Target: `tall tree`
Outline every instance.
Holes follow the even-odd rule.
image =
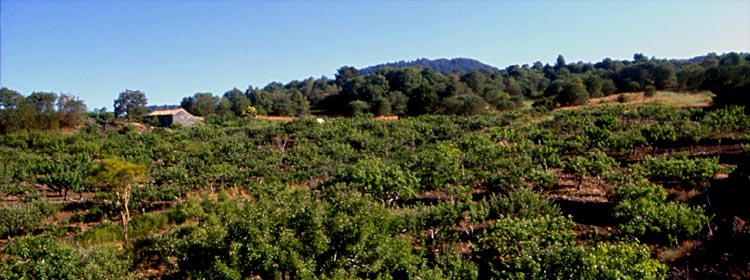
[[[335,82],[339,87],[343,87],[348,81],[354,78],[359,76],[359,71],[354,67],[348,66],[344,66],[340,68],[339,68],[336,75],[335,76]]]
[[[26,104],[26,100],[22,94],[13,90],[4,87],[0,89],[0,133],[6,133],[23,129],[26,129],[25,124],[30,123],[31,116],[23,116],[21,113]],[[25,110],[29,112],[34,112],[31,110]],[[28,119],[30,121],[24,121],[24,119]]]
[[[223,97],[229,100],[230,106],[231,111],[237,116],[242,115],[243,110],[247,109],[248,107],[252,105],[251,101],[249,97],[254,87],[250,86],[247,92],[243,93],[240,89],[234,88],[224,93]]]
[[[219,103],[219,97],[215,96],[211,93],[196,93],[191,97],[184,97],[181,103],[181,107],[189,112],[194,115],[201,116],[207,116],[216,113],[216,110]]]
[[[86,109],[86,105],[79,98],[72,95],[66,94],[61,94],[58,98],[57,103],[58,112],[60,115],[60,122],[61,126],[66,127],[74,127],[83,123],[85,119]]]
[[[559,54],[556,60],[556,62],[554,67],[557,71],[558,70],[562,68],[564,68],[567,66],[566,61],[562,54]]]
[[[410,92],[410,95],[408,101],[408,113],[411,115],[420,115],[429,113],[433,111],[435,105],[437,105],[439,98],[434,89],[434,88],[425,82],[423,82],[420,86]]]
[[[53,93],[39,92],[35,92],[26,97],[27,103],[34,112],[35,117],[33,122],[36,124],[36,128],[41,129],[57,129],[59,126],[59,119],[56,112],[55,103],[57,99],[57,95]]]
[[[92,179],[99,185],[111,189],[115,194],[122,209],[121,214],[125,245],[128,244],[128,223],[130,219],[130,215],[128,206],[133,188],[142,180],[146,177],[147,169],[145,166],[116,159],[104,159],[93,171],[93,175]]]
[[[118,118],[126,116],[128,120],[136,120],[146,115],[146,111],[147,99],[144,93],[139,90],[134,90],[136,91],[126,89],[126,90],[120,93],[117,99],[114,100],[114,109],[115,117]]]

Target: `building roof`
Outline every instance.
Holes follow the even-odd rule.
[[[172,115],[176,114],[181,111],[185,111],[183,112],[190,114],[182,108],[177,108],[179,109],[165,110],[160,110],[154,111],[148,114],[148,116],[153,116],[168,115]]]

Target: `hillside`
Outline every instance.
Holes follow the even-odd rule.
[[[629,103],[594,98],[596,104],[546,112],[527,110],[480,116],[449,116],[429,115],[382,121],[371,117],[331,118],[322,123],[306,118],[272,121],[261,118],[209,117],[203,126],[142,130],[101,119],[71,135],[40,131],[0,134],[0,172],[5,175],[0,184],[0,275],[13,279],[23,278],[122,279],[134,278],[195,279],[227,274],[237,278],[331,278],[342,273],[360,278],[508,279],[511,273],[537,279],[557,279],[569,274],[578,279],[611,279],[600,275],[623,275],[636,279],[747,279],[750,213],[744,208],[747,182],[750,117],[739,107],[720,109],[663,105],[659,102],[699,105],[712,97],[704,92],[691,96],[659,91],[648,100],[639,93],[626,93]]]
[[[484,63],[474,59],[466,58],[440,59],[432,60],[425,58],[421,58],[413,61],[404,61],[392,62],[371,66],[364,68],[359,71],[361,75],[374,74],[380,69],[385,67],[400,68],[416,66],[420,66],[430,68],[436,72],[443,74],[455,72],[459,72],[463,73],[475,70],[490,71],[498,71],[498,68]]]
[[[119,95],[117,113],[102,109],[86,114],[84,103],[70,95],[36,92],[27,97],[8,88],[0,90],[0,135],[0,279],[199,279],[208,278],[253,279],[523,279],[750,279],[750,215],[746,203],[750,155],[750,102],[746,98],[750,81],[750,54],[728,54],[696,64],[634,57],[633,61],[567,64],[561,55],[555,65],[513,66],[496,72],[440,73],[412,68],[389,68],[364,76],[352,67],[342,67],[334,80],[325,78],[231,90],[221,96],[201,92],[183,99],[180,106],[205,118],[204,124],[164,128],[135,123],[146,111],[144,92],[127,90]],[[50,106],[57,99],[58,110],[36,110]],[[320,112],[324,123],[308,116]]]

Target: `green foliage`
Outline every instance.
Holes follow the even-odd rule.
[[[718,132],[745,131],[750,128],[750,116],[745,114],[746,108],[745,106],[728,106],[724,108],[707,112],[700,123],[706,127]]]
[[[382,70],[376,75],[342,75],[341,81],[314,79],[226,93],[204,126],[137,131],[134,126],[118,133],[105,119],[97,129],[68,135],[33,131],[0,135],[0,191],[8,201],[0,209],[0,223],[11,238],[34,231],[63,231],[85,223],[105,221],[70,238],[79,271],[72,278],[126,278],[158,267],[158,278],[390,278],[394,279],[555,278],[663,278],[663,269],[635,239],[661,244],[694,237],[707,220],[701,208],[665,201],[666,191],[659,186],[643,183],[643,179],[702,183],[724,168],[716,160],[676,156],[633,160],[632,154],[646,145],[680,146],[694,136],[707,143],[725,139],[719,128],[731,130],[732,143],[743,143],[744,117],[736,107],[711,111],[630,104],[555,111],[512,111],[497,115],[462,116],[467,111],[493,112],[507,102],[516,103],[528,97],[556,99],[543,94],[547,88],[564,90],[567,84],[552,80],[575,81],[595,74],[574,63],[555,69],[512,67],[501,73],[440,74],[421,69]],[[627,243],[592,245],[591,239],[581,234],[577,244],[570,219],[561,217],[560,210],[536,190],[555,188],[559,168],[570,175],[606,177],[616,188],[618,237]],[[326,118],[324,124],[307,117],[280,122],[234,116],[235,103],[257,107],[258,113],[297,114],[305,99],[318,113],[337,102],[343,110],[351,101],[368,106],[362,118]],[[55,211],[35,206],[45,194],[36,189],[63,190],[62,186],[83,192],[82,201],[65,205],[76,213],[65,227],[40,227],[43,216]],[[482,108],[453,104],[456,116],[418,116],[384,121],[368,114],[407,113],[406,109],[425,105],[410,98],[422,95],[432,106],[420,109],[447,114],[446,106],[456,101],[482,104]],[[164,210],[163,214],[136,215],[121,229],[116,224],[127,207],[141,211]],[[69,182],[87,171],[93,165],[95,173],[77,187]],[[133,238],[133,245],[118,247],[126,229]],[[633,76],[630,81],[641,87],[655,82]],[[596,93],[598,82],[584,79],[582,84]],[[635,172],[618,173],[616,159]],[[605,80],[621,82],[613,69]],[[117,162],[134,168],[120,168],[108,158],[120,158]],[[119,174],[118,169],[138,171]]]
[[[643,200],[657,202],[661,202],[665,201],[667,197],[667,193],[665,189],[658,185],[647,182],[640,182],[638,183],[630,183],[619,187],[615,189],[615,196],[620,200]]]
[[[482,98],[477,95],[469,94],[467,95],[463,95],[447,98],[443,101],[442,108],[442,113],[453,115],[473,115],[486,113],[488,110],[489,104]]]
[[[125,243],[128,243],[128,225],[130,218],[129,207],[133,186],[145,178],[147,171],[145,166],[116,159],[105,159],[91,171],[92,179],[100,186],[111,189],[117,198],[119,205],[123,207],[121,211],[121,218],[123,229],[123,236]]]
[[[38,92],[34,92],[25,98],[21,93],[4,87],[0,89],[0,134],[4,134],[13,132],[35,130],[52,130],[60,128],[75,128],[83,124],[86,119],[86,105],[79,99],[73,95]]]
[[[482,206],[487,208],[489,219],[495,219],[503,217],[508,217],[522,219],[529,219],[544,216],[561,216],[560,209],[545,198],[530,189],[521,188],[506,195],[493,195],[483,202]]]
[[[638,199],[634,200],[623,200],[615,209],[614,217],[619,221],[617,228],[626,236],[638,238],[645,241],[674,243],[680,240],[694,237],[701,230],[708,220],[704,213],[703,208],[697,207],[692,207],[676,202],[656,202],[652,200],[644,199]]]
[[[641,127],[641,134],[645,139],[648,144],[653,147],[655,153],[656,147],[672,141],[676,141],[676,131],[674,127],[670,125],[664,124],[652,124]]]
[[[141,237],[147,236],[150,234],[154,234],[165,228],[168,222],[168,216],[163,214],[145,214],[136,216],[132,219],[128,225],[128,232],[131,236],[136,238]]]
[[[633,166],[634,172],[641,174],[651,180],[663,182],[679,181],[682,182],[692,182],[698,184],[703,184],[725,169],[723,166],[718,163],[718,158],[697,158],[675,157],[671,158],[667,157],[649,157]]]
[[[610,144],[611,132],[605,128],[601,128],[597,126],[585,126],[583,130],[587,137],[587,146],[590,148],[594,148],[603,149],[609,147]]]
[[[621,203],[614,208],[614,218],[618,220],[618,230],[626,236],[652,242],[668,242],[673,243],[679,240],[694,237],[706,224],[709,218],[704,215],[704,209],[700,207],[692,207],[676,202],[666,202],[666,191],[660,186],[646,182],[624,185],[616,189],[615,193]]]
[[[544,216],[531,219],[502,218],[492,223],[486,233],[479,240],[477,256],[480,260],[480,264],[486,266],[486,275],[480,274],[480,278],[512,279],[543,278],[556,278],[550,274],[560,271],[551,270],[555,259],[564,258],[568,254],[567,250],[573,245],[575,234],[572,230],[573,224],[570,220],[560,216]]]
[[[625,103],[629,102],[629,98],[624,94],[619,94],[617,98],[617,102],[621,103]]]
[[[567,82],[562,89],[557,95],[557,102],[564,106],[572,106],[585,104],[588,100],[590,96],[586,88],[583,84],[581,80],[577,79],[575,80],[567,81]]]
[[[276,278],[286,275],[303,278],[344,276],[361,278],[409,276],[416,272],[417,258],[412,253],[408,240],[394,235],[396,222],[392,215],[380,205],[354,193],[326,196],[324,202],[318,202],[307,192],[280,192],[272,199],[253,199],[242,203],[243,207],[238,207],[238,201],[220,197],[216,200],[207,199],[184,208],[178,216],[197,216],[200,222],[195,226],[188,226],[179,231],[169,234],[152,246],[166,250],[156,253],[162,256],[178,253],[178,272],[175,277],[207,277],[211,275],[223,275],[246,278],[254,275],[266,278]]]
[[[196,93],[191,97],[186,97],[181,100],[180,106],[190,113],[197,116],[205,116],[217,113],[217,108],[219,105],[220,98],[217,96],[215,96],[211,93]]]
[[[742,63],[740,59],[737,63],[730,63],[714,66],[709,68],[705,71],[703,83],[700,87],[709,90],[715,94],[714,103],[719,106],[736,105],[741,105],[750,108],[750,99],[747,94],[748,88],[750,88],[750,64]],[[738,55],[735,53],[730,53],[725,56]]]
[[[403,170],[397,165],[389,164],[378,158],[363,160],[347,168],[342,174],[338,174],[327,181],[325,186],[333,186],[337,184],[345,184],[350,188],[365,193],[370,194],[387,204],[391,203],[402,198],[411,198],[416,196],[419,190],[418,181],[416,177],[409,172]]]
[[[601,176],[617,167],[617,162],[612,158],[606,155],[605,153],[597,151],[583,154],[585,155],[566,158],[563,163],[563,169],[566,173],[575,174],[578,180],[579,188],[584,176]]]
[[[119,94],[118,98],[114,100],[114,116],[118,118],[126,116],[128,120],[138,120],[146,115],[146,111],[147,99],[144,93],[138,90],[125,90]]]
[[[50,203],[42,201],[32,201],[34,202],[17,205],[12,205],[14,204],[0,206],[0,236],[7,237],[18,234],[33,231],[36,227],[40,226],[44,217],[54,214],[58,211],[59,207]]]
[[[652,258],[649,248],[635,243],[602,243],[590,248],[575,245],[575,235],[572,230],[573,223],[562,217],[543,216],[535,219],[519,219],[503,218],[492,224],[486,235],[480,238],[479,243],[478,259],[480,266],[480,277],[502,279],[560,279],[564,278],[581,279],[662,279],[666,277],[667,267]]]
[[[109,279],[113,278],[122,279],[136,279],[135,274],[131,269],[131,263],[124,252],[113,246],[96,246],[90,249],[77,250],[57,243],[52,236],[47,234],[38,236],[28,236],[13,240],[5,248],[3,252],[6,257],[0,263],[0,279]]]
[[[577,279],[666,279],[668,267],[651,258],[651,250],[646,246],[630,243],[618,243],[614,244],[608,243],[599,243],[595,247],[584,250],[582,257],[581,271]]]
[[[79,279],[95,280],[98,279],[137,279],[135,272],[132,269],[132,263],[126,254],[128,252],[119,250],[116,246],[108,245],[96,246],[87,251],[84,251],[81,262]]]
[[[438,190],[443,188],[448,184],[455,184],[461,181],[461,163],[462,155],[461,151],[451,144],[443,143],[433,145],[426,145],[421,147],[413,154],[409,163],[409,169],[412,170],[419,179],[423,187],[428,190]]]
[[[68,191],[82,192],[86,185],[85,177],[91,167],[91,157],[86,154],[71,155],[73,156],[60,155],[56,155],[52,158],[43,160],[39,162],[33,167],[37,174],[37,182],[45,185],[51,189],[59,192],[63,194],[66,201]]]
[[[28,236],[17,239],[6,245],[3,253],[7,255],[0,266],[0,279],[79,279],[81,271],[80,260],[75,251],[70,249],[59,246],[51,236],[45,235],[40,236]]]
[[[122,229],[116,224],[110,221],[106,221],[98,226],[87,230],[77,236],[77,242],[85,247],[90,247],[92,246],[115,242],[123,239],[123,233]]]

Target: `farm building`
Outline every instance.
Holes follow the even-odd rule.
[[[154,111],[148,114],[148,118],[157,118],[160,126],[170,126],[176,123],[185,126],[189,126],[202,121],[197,117],[192,115],[182,108],[170,110],[162,110]]]

